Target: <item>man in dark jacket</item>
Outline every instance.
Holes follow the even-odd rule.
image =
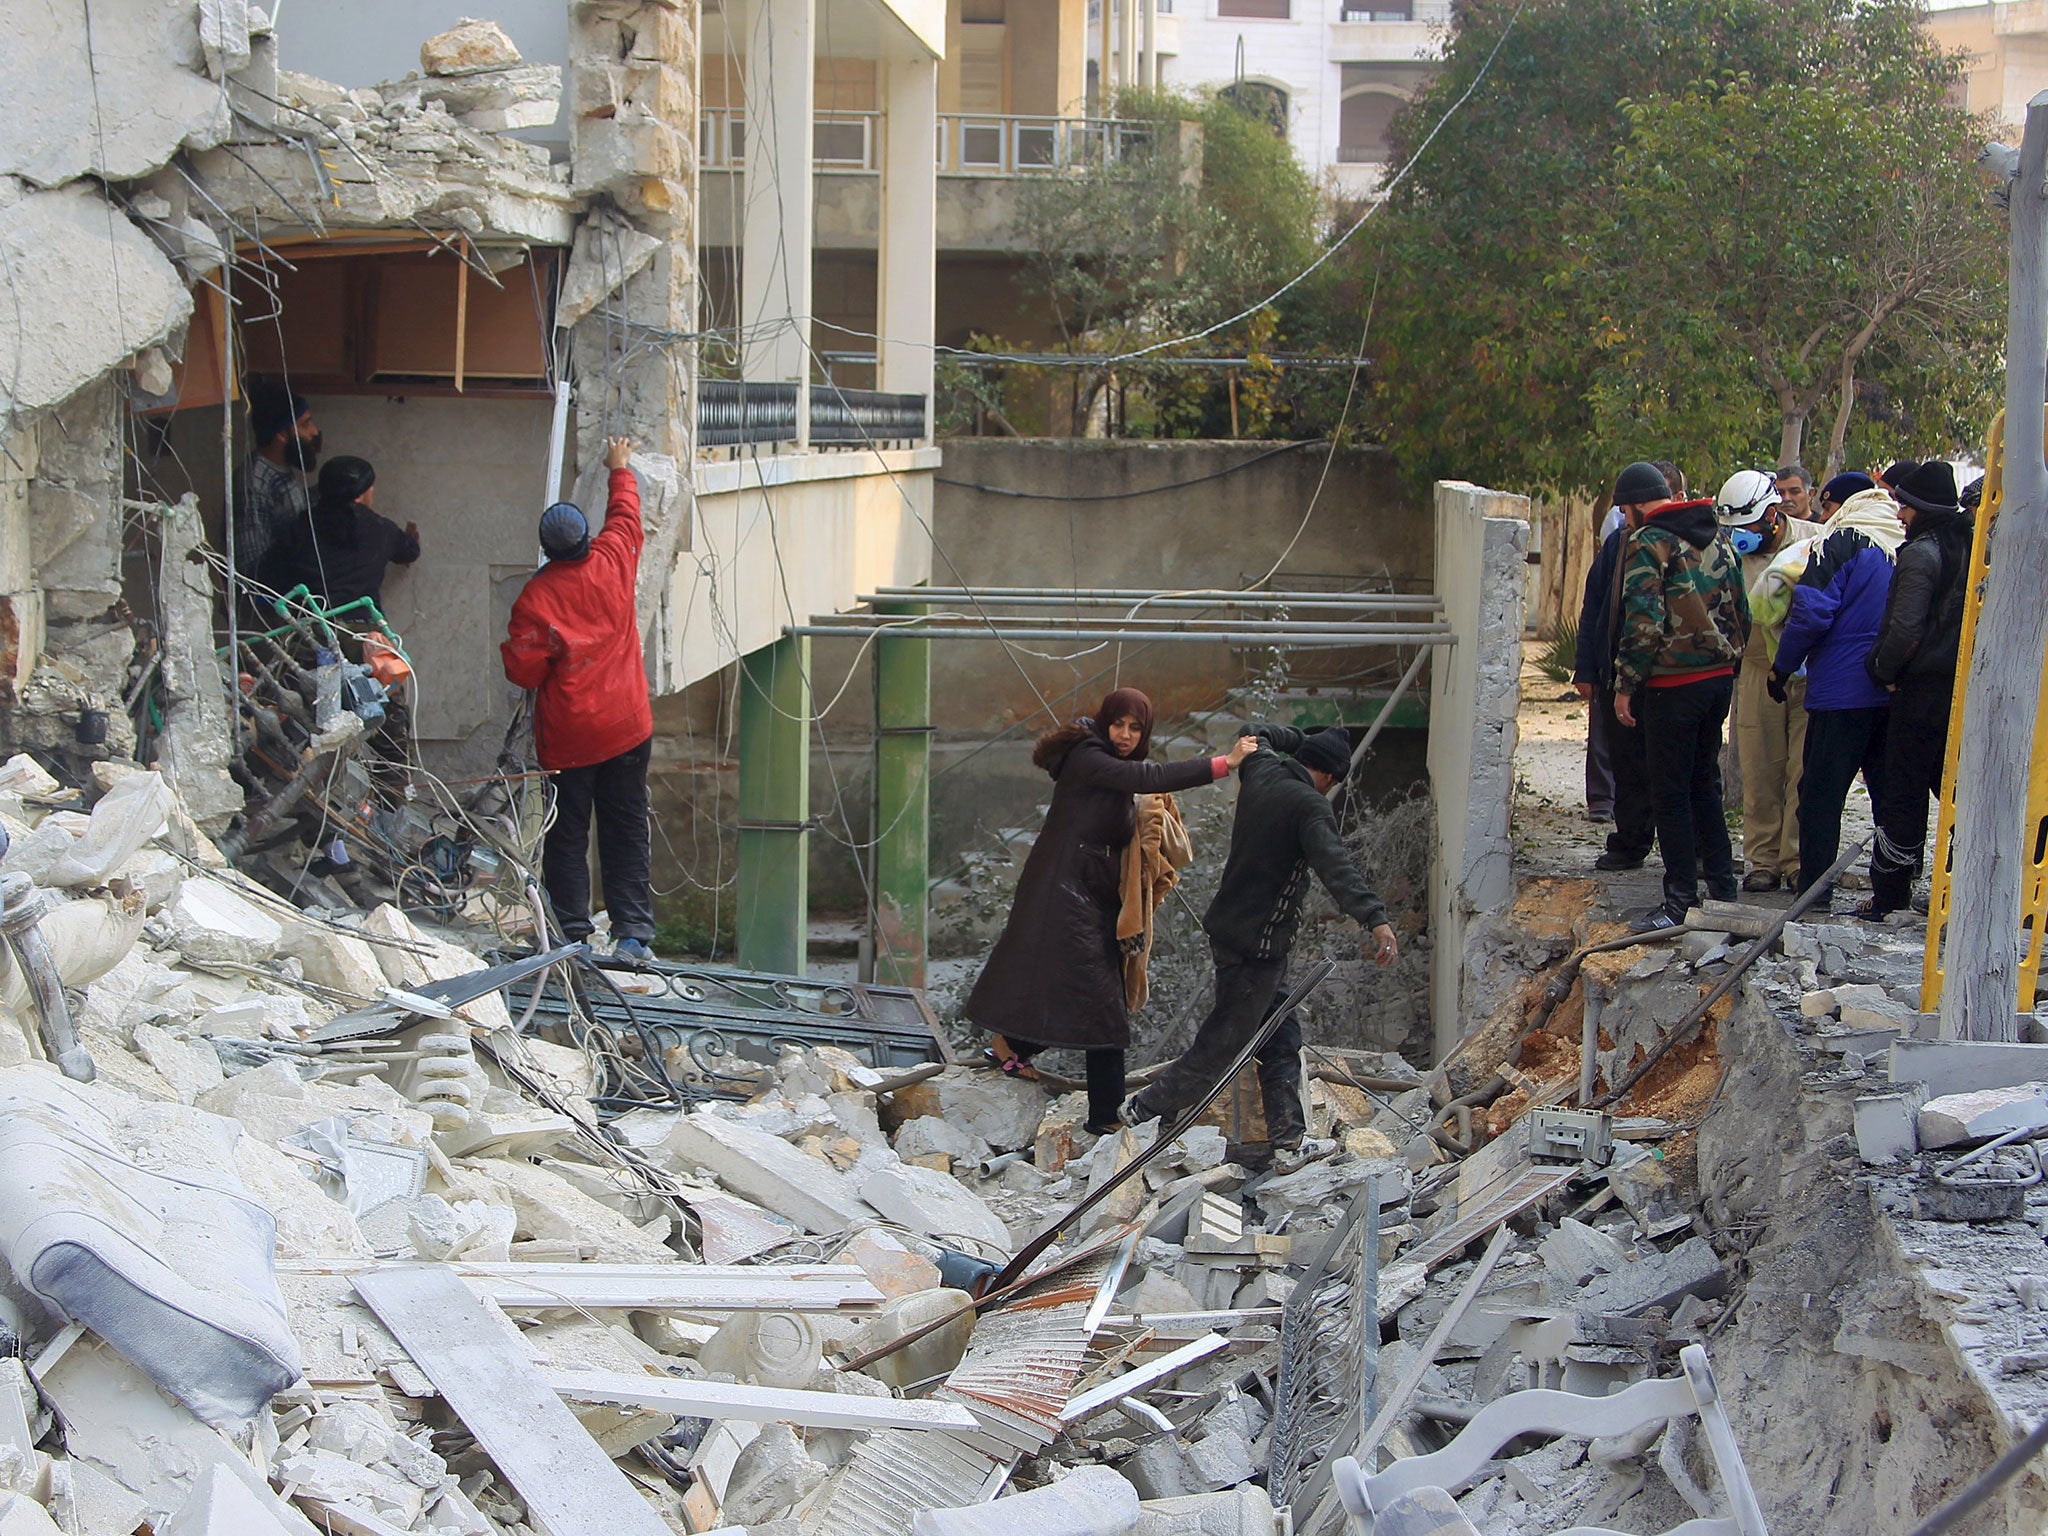
[[[1870,679],[1865,664],[1880,627],[1893,572],[1893,557],[1904,535],[1894,500],[1884,489],[1874,488],[1853,493],[1829,519],[1826,536],[1810,545],[1811,553],[1792,593],[1789,612],[1767,684],[1773,698],[1785,699],[1791,677],[1806,671],[1808,724],[1799,794],[1799,866],[1802,891],[1819,881],[1837,860],[1845,801],[1860,769],[1874,804],[1881,797],[1890,697]]]
[[[1939,792],[1944,766],[1971,550],[1972,526],[1959,503],[1951,464],[1934,459],[1905,475],[1894,490],[1907,537],[1898,552],[1882,624],[1865,666],[1871,679],[1890,693],[1891,705],[1871,867],[1872,899],[1857,915],[1878,919],[1908,905],[1923,862],[1928,796]]]
[[[1649,465],[1631,465],[1620,477],[1631,493],[1618,497],[1633,524],[1622,557],[1620,636],[1615,657],[1615,708],[1618,721],[1642,726],[1664,876],[1664,902],[1635,921],[1635,932],[1679,925],[1698,897],[1698,876],[1703,872],[1710,897],[1732,900],[1737,893],[1732,848],[1723,813],[1719,759],[1736,669],[1748,640],[1750,614],[1740,561],[1715,515],[1713,498],[1681,500],[1654,496],[1656,474]]]
[[[1607,535],[1588,573],[1577,634],[1574,685],[1590,706],[1589,737],[1604,747],[1612,778],[1614,826],[1594,867],[1605,872],[1640,869],[1654,845],[1656,826],[1642,733],[1635,725],[1622,723],[1615,715],[1614,656],[1619,637],[1621,556],[1630,525],[1626,515]],[[1655,465],[1631,465],[1614,489],[1617,508],[1670,496],[1668,479]]]
[[[1216,965],[1215,1002],[1187,1050],[1129,1102],[1125,1117],[1131,1123],[1176,1116],[1209,1089],[1285,993],[1285,968],[1312,871],[1342,910],[1372,931],[1365,950],[1381,968],[1393,964],[1399,949],[1384,907],[1346,852],[1328,793],[1350,771],[1350,737],[1339,727],[1310,735],[1287,726],[1263,725],[1253,730],[1260,747],[1238,767],[1241,782],[1226,867],[1203,921]],[[1299,1149],[1307,1127],[1300,1096],[1301,1031],[1291,1014],[1260,1050],[1257,1060],[1269,1144],[1277,1153]]]
[[[571,503],[554,503],[542,516],[538,535],[548,561],[528,582],[513,606],[501,654],[508,681],[535,692],[535,743],[541,765],[548,773],[555,817],[543,847],[543,882],[564,937],[578,941],[592,935],[587,845],[594,811],[607,912],[617,956],[649,961],[656,922],[651,898],[648,775],[651,745],[651,708],[636,618],[635,593],[644,535],[629,439],[618,437],[607,443],[608,497],[603,530],[593,539],[582,511]]]

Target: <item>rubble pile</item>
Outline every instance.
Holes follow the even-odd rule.
[[[1536,1385],[1596,1396],[1677,1372],[1677,1351],[1714,1334],[1734,1282],[1699,1220],[1675,1121],[1567,1110],[1535,1074],[1541,1043],[1490,1070],[1468,1050],[1425,1077],[1396,1054],[1318,1049],[1309,1086],[1314,1141],[1281,1169],[1267,1159],[1253,1096],[1232,1091],[1166,1143],[1156,1123],[1097,1140],[1081,1129],[1085,1098],[954,1064],[888,1071],[839,1046],[789,1042],[738,1096],[641,1105],[601,1121],[602,1067],[555,1027],[517,1029],[502,985],[548,966],[546,954],[498,967],[388,906],[340,918],[295,909],[232,868],[153,772],[108,767],[89,808],[22,757],[0,768],[7,1028],[0,1028],[0,1157],[9,1181],[0,1431],[1,1530],[460,1533],[607,1531],[954,1532],[1266,1533],[1341,1529],[1338,1458],[1429,1454],[1485,1406]],[[1683,1430],[1613,1442],[1536,1437],[1455,1493],[1477,1529],[1504,1532],[1715,1505],[1716,1480]],[[1534,1103],[1489,1135],[1489,1113],[1508,1092]],[[1630,966],[1690,967],[1676,951],[1634,949]]]

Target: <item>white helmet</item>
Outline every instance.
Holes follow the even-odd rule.
[[[1716,499],[1715,513],[1718,521],[1725,527],[1745,526],[1758,522],[1768,509],[1781,501],[1773,475],[1760,470],[1750,469],[1736,472],[1723,483]]]

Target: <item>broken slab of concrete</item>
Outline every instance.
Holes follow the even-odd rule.
[[[54,187],[92,173],[109,181],[134,179],[167,163],[180,149],[203,149],[222,142],[234,126],[228,99],[219,82],[208,78],[200,28],[200,0],[96,0],[88,20],[85,7],[41,6],[32,24],[26,15],[16,15],[0,65],[7,98],[15,104],[0,127],[0,175],[18,176],[43,187]]]
[[[136,349],[164,342],[190,319],[193,304],[180,274],[155,245],[89,185],[31,194],[0,209],[0,257],[4,257],[11,302],[0,306],[0,356],[14,360],[0,375],[0,417],[59,405],[117,369]],[[28,89],[23,98],[43,100],[67,95],[61,91]]]
[[[925,1167],[902,1164],[875,1169],[860,1186],[861,1197],[891,1220],[922,1235],[950,1244],[965,1238],[980,1255],[1007,1257],[1012,1247],[1006,1227],[977,1195],[947,1174]]]
[[[1666,1253],[1653,1250],[1624,1267],[1596,1279],[1577,1295],[1573,1303],[1580,1312],[1632,1316],[1653,1308],[1673,1309],[1685,1296],[1717,1297],[1724,1293],[1728,1278],[1710,1242],[1693,1236]]]
[[[2029,1132],[2048,1129],[2048,1082],[1945,1095],[1929,1099],[1917,1114],[1918,1141],[1922,1148],[1937,1149],[2000,1136],[2012,1131]]]
[[[1854,1104],[1854,1124],[1860,1160],[1868,1164],[1903,1161],[1912,1158],[1919,1150],[1917,1117],[1927,1098],[1925,1084],[1908,1084],[1895,1093],[1861,1095]]]
[[[1888,1074],[1893,1083],[1924,1083],[1931,1098],[2048,1080],[2048,1046],[2013,1042],[1946,1040],[1933,1041],[1902,1038],[1892,1044]]]
[[[814,1233],[839,1233],[872,1215],[872,1209],[856,1196],[845,1178],[825,1162],[797,1150],[784,1141],[702,1110],[677,1118],[669,1128],[663,1146],[680,1163],[705,1172],[740,1195]]]

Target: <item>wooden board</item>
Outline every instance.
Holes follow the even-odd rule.
[[[420,1265],[377,1269],[354,1277],[357,1292],[399,1340],[525,1502],[532,1520],[551,1536],[671,1536],[670,1528],[584,1430],[532,1361],[516,1330],[495,1307],[479,1299],[450,1266]]]
[[[538,1310],[553,1308],[602,1310],[835,1312],[873,1310],[886,1299],[861,1270],[852,1265],[767,1266],[571,1263],[425,1263],[334,1260],[278,1264],[279,1275],[318,1275],[348,1277],[432,1268],[452,1272],[477,1295],[507,1309]]]
[[[542,1376],[560,1395],[575,1400],[651,1410],[687,1417],[788,1423],[817,1428],[868,1430],[887,1429],[936,1429],[973,1431],[978,1425],[972,1413],[955,1403],[921,1399],[877,1398],[830,1392],[772,1388],[628,1372],[573,1369],[542,1369]]]

